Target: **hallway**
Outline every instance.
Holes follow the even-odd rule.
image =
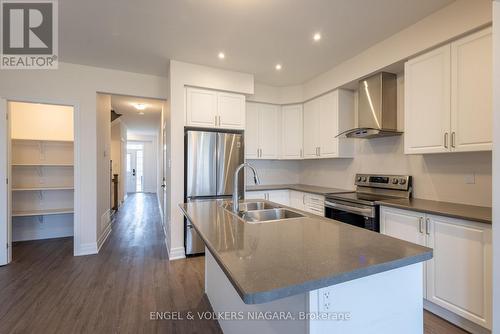
[[[78,257],[72,255],[73,239],[67,238],[18,243],[13,247],[14,262],[0,269],[0,333],[203,333],[220,333],[217,322],[195,321],[150,320],[150,312],[165,312],[178,311],[184,313],[189,311],[200,312],[211,310],[208,301],[203,296],[204,274],[204,257],[168,262],[157,202],[156,195],[143,193],[130,194],[114,220],[111,236],[97,255]]]

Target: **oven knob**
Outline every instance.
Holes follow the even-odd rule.
[[[399,182],[400,184],[404,185],[406,182],[406,180],[404,179],[400,179]]]
[[[367,178],[366,177],[362,177],[361,181],[364,182],[368,181],[367,180]]]
[[[358,183],[359,182],[363,179],[359,176],[357,178]]]
[[[398,184],[398,179],[397,178],[393,178],[392,181],[393,184]]]

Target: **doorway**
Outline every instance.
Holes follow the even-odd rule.
[[[5,124],[6,131],[1,133],[6,135],[5,141],[8,183],[6,189],[7,197],[6,220],[0,219],[0,239],[5,240],[8,246],[6,252],[0,252],[0,265],[6,264],[15,259],[16,250],[21,243],[35,240],[42,242],[47,239],[62,238],[73,238],[75,229],[74,209],[75,205],[75,148],[74,119],[75,107],[66,105],[12,101],[4,101],[3,106],[8,116],[8,120]]]
[[[132,142],[127,144],[127,193],[144,192],[144,144],[140,143],[136,143]]]

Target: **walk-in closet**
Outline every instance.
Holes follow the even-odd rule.
[[[73,122],[74,112],[73,107],[56,105],[14,102],[9,102],[11,183],[10,181],[11,197],[11,237],[13,242],[56,238],[73,236],[74,188],[74,137]]]

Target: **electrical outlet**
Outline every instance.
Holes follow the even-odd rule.
[[[331,310],[332,304],[331,300],[332,298],[332,294],[329,290],[325,289],[323,289],[320,293],[320,312],[328,312]]]
[[[465,184],[475,184],[475,173],[468,173],[470,174],[466,174],[464,177]]]

